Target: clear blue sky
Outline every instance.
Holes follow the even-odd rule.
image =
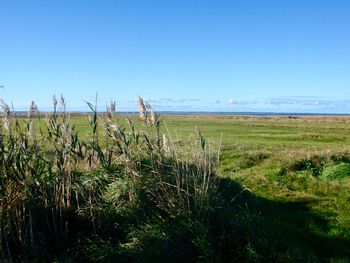
[[[100,106],[104,106],[108,100],[116,100],[119,110],[136,110],[135,101],[137,95],[141,95],[150,101],[157,110],[256,111],[350,113],[350,0],[344,0],[179,0],[175,1],[167,0],[110,0],[39,0],[0,0],[0,84],[6,87],[0,90],[0,97],[14,104],[16,109],[25,109],[31,100],[35,100],[41,109],[48,109],[53,94],[65,94],[71,110],[85,110],[84,100],[92,101],[97,92]]]

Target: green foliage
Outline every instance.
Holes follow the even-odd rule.
[[[326,161],[324,157],[322,156],[313,156],[310,158],[306,158],[299,160],[297,160],[283,167],[282,168],[280,172],[281,175],[285,175],[288,172],[298,171],[302,171],[304,170],[309,171],[312,175],[317,176],[321,174]]]
[[[342,163],[338,164],[331,166],[325,168],[320,176],[321,179],[328,180],[339,180],[350,177],[350,163]]]

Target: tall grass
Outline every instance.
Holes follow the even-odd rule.
[[[168,131],[162,128],[162,122],[150,105],[139,97],[137,101],[141,120],[120,119],[115,111],[115,102],[111,102],[106,111],[106,115],[97,113],[96,104],[87,103],[93,113],[89,117],[91,136],[84,140],[79,136],[79,132],[71,122],[65,99],[61,96],[59,101],[53,96],[53,111],[46,116],[46,128],[39,125],[41,116],[35,103],[31,103],[27,118],[16,115],[4,101],[0,101],[3,112],[0,135],[0,261],[23,261],[42,257],[50,258],[59,257],[61,249],[74,258],[81,256],[81,246],[86,247],[84,251],[94,259],[98,250],[92,249],[87,240],[96,240],[96,237],[106,237],[105,230],[108,224],[119,224],[126,215],[132,215],[135,221],[146,225],[156,217],[161,218],[160,223],[183,218],[189,222],[206,221],[218,194],[215,172],[218,155],[210,149],[199,129],[197,129],[197,139],[193,143],[191,158],[174,144]],[[128,233],[126,225],[123,229],[111,225],[107,232],[117,231],[117,234],[108,234],[110,240],[125,240],[119,244],[137,244],[136,238],[132,243],[128,238],[137,228]],[[76,247],[73,254],[70,246]]]

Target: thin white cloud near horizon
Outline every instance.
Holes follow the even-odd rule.
[[[227,100],[219,99],[205,100],[198,98],[182,98],[178,99],[166,98],[146,98],[145,100],[157,111],[185,111],[232,112],[284,112],[307,113],[350,113],[350,97],[345,97],[341,98],[335,97],[308,96],[287,96],[285,97],[280,97],[257,100],[241,100],[230,98]],[[137,111],[136,97],[135,100],[116,100],[118,111]],[[85,101],[88,100],[70,101],[68,97],[67,102],[67,108],[71,111],[90,111]],[[110,101],[114,101],[114,98],[100,97],[97,102],[99,111],[105,111],[107,105]],[[17,104],[13,101],[14,109],[18,111],[24,111],[28,110],[30,102],[24,103],[23,100]],[[37,102],[40,111],[48,111],[52,110],[52,106],[48,105],[47,100],[43,106],[41,102]],[[95,100],[90,97],[88,101],[92,102]],[[5,101],[10,105],[12,103]]]

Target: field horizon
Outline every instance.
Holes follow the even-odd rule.
[[[157,111],[158,114],[164,116],[170,115],[171,116],[197,116],[195,115],[202,116],[228,116],[226,117],[235,116],[240,116],[269,117],[279,117],[277,116],[286,117],[350,117],[350,113],[325,113],[291,112],[258,112],[254,111],[250,112],[230,111],[177,111]],[[140,113],[137,111],[119,111],[118,114],[125,115],[137,115]],[[81,115],[92,114],[91,111],[68,111],[69,113],[78,115],[81,114]],[[28,111],[15,111],[17,110],[11,112],[11,114],[27,115]],[[53,113],[53,111],[40,111],[39,114],[43,115]],[[97,113],[102,114],[107,114],[108,111],[99,110]]]

